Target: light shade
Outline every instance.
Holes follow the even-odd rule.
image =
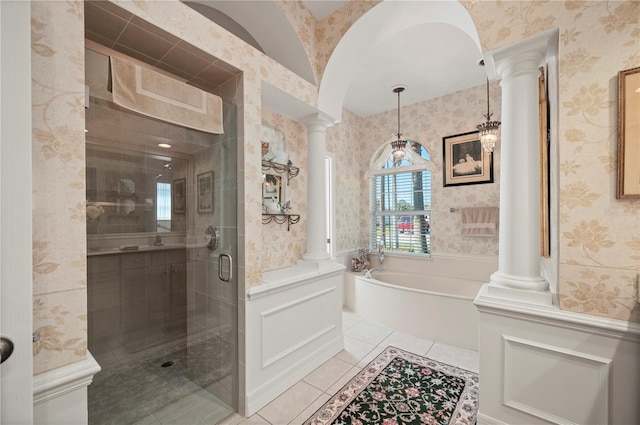
[[[481,143],[483,148],[487,153],[491,153],[494,149],[498,138],[500,122],[498,121],[492,121],[488,120],[488,121],[484,123],[477,126],[479,133]]]
[[[406,145],[407,140],[402,138],[402,134],[397,134],[398,138],[391,141],[393,160],[396,165],[401,163],[405,157]]]
[[[489,97],[489,81],[487,78],[487,114],[483,116],[485,117],[487,121],[477,126],[478,132],[479,130],[479,135],[483,149],[488,153],[492,153],[496,145],[499,133],[500,121],[492,121],[491,119],[492,113],[490,112]]]
[[[400,129],[400,95],[407,87],[403,85],[398,85],[393,87],[392,86],[392,91],[397,94],[398,100],[398,129],[394,139],[391,140],[392,152],[394,164],[395,166],[399,166],[404,159],[405,155],[407,140],[403,138]]]

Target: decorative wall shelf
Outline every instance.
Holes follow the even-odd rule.
[[[289,180],[297,176],[299,172],[299,168],[290,165],[277,163],[269,161],[262,160],[262,170],[267,172],[270,168],[279,173],[283,173],[286,172],[287,176],[287,185],[289,184]]]
[[[290,225],[298,223],[300,219],[300,215],[296,214],[276,214],[262,213],[262,223],[267,224],[274,221],[278,224],[282,224],[286,222],[288,232],[290,229]]]

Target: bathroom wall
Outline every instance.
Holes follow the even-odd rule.
[[[559,292],[561,309],[618,319],[640,322],[640,305],[635,302],[635,281],[640,270],[640,202],[636,200],[615,200],[617,124],[617,73],[622,70],[640,66],[640,5],[637,1],[595,2],[492,2],[464,2],[479,29],[480,40],[487,51],[553,27],[560,27],[559,124],[556,155],[559,166],[551,177],[559,183],[552,190],[552,205],[558,209],[556,228],[559,268]]]
[[[557,139],[550,142],[557,150],[552,155],[558,166],[551,171],[552,191],[552,262],[559,261],[558,289],[561,309],[623,320],[640,321],[640,310],[634,300],[635,284],[640,253],[640,203],[636,200],[615,200],[617,116],[617,72],[640,66],[639,3],[635,1],[588,1],[584,2],[562,1],[509,2],[495,1],[463,1],[477,27],[483,50],[489,51],[554,27],[560,28],[560,65]],[[322,39],[335,44],[351,24],[368,9],[354,5],[342,9],[319,24],[317,33]],[[466,248],[461,240],[440,240],[434,234],[434,250],[461,250]],[[434,218],[434,227],[443,219],[451,225],[444,211]],[[478,252],[493,252],[489,246],[475,246]],[[409,136],[411,130],[408,126],[403,132]],[[318,55],[325,59],[324,68],[329,55]],[[479,115],[472,123],[482,122]],[[429,113],[439,113],[436,108]],[[461,194],[459,200],[468,198]],[[499,147],[495,157],[499,158]]]
[[[428,101],[401,107],[402,131],[405,136],[417,140],[429,151],[432,164],[432,189],[433,203],[431,217],[431,245],[433,254],[477,255],[496,257],[498,252],[498,237],[464,237],[460,235],[460,212],[451,213],[448,209],[473,206],[499,206],[499,180],[500,158],[498,149],[494,155],[494,182],[488,184],[443,188],[442,183],[443,174],[442,167],[443,158],[442,137],[473,131],[482,118],[482,112],[486,105],[486,86],[482,85]],[[342,122],[327,130],[327,150],[335,154],[336,164],[336,225],[337,252],[342,252],[369,247],[369,182],[366,176],[371,158],[380,146],[388,142],[397,126],[397,111],[393,110],[363,118],[344,109]],[[499,120],[501,97],[498,83],[491,83],[490,88],[491,103],[494,117]]]
[[[34,248],[34,330],[40,333],[42,339],[34,345],[34,374],[39,374],[83,359],[86,352],[86,288],[84,126],[84,21],[83,2],[32,2],[33,150],[34,190],[33,196]],[[262,256],[261,244],[244,236],[262,233],[260,187],[260,150],[259,143],[261,130],[260,97],[260,80],[263,79],[312,105],[317,97],[316,88],[179,2],[130,2],[117,3],[123,8],[244,71],[244,77],[221,89],[223,99],[235,99],[239,109],[240,134],[239,173],[245,180],[238,182],[240,237],[248,264],[241,255],[239,267],[241,285],[252,285],[260,282],[262,262],[252,260]]]
[[[307,177],[308,173],[307,164],[307,129],[303,124],[286,118],[269,110],[262,109],[262,120],[264,124],[271,126],[283,132],[286,145],[286,152],[293,165],[301,170],[295,178],[290,179],[287,186],[286,175],[283,179],[286,200],[291,201],[292,213],[300,215],[300,221],[296,224],[290,226],[288,231],[286,223],[280,224],[273,222],[263,225],[262,234],[262,270],[266,271],[291,266],[301,259],[306,250],[307,216]],[[273,170],[263,171],[263,173],[274,174]]]
[[[84,359],[87,341],[86,292],[85,193],[84,104],[84,35],[82,2],[31,2],[32,40],[32,99],[33,225],[33,298],[34,330],[41,338],[33,345],[34,375]]]
[[[368,232],[369,208],[368,183],[365,176],[370,158],[374,153],[368,150],[364,132],[364,123],[362,118],[347,110],[343,110],[342,122],[328,128],[326,140],[327,151],[334,156],[335,188],[335,240],[336,252],[340,253],[368,246]]]
[[[637,258],[640,252],[640,202],[615,200],[615,178],[617,71],[639,66],[638,2],[533,2],[463,1],[477,25],[484,51],[493,49],[552,27],[560,27],[560,89],[558,151],[559,168],[553,172],[558,185],[552,193],[554,204],[560,209],[556,226],[560,281],[559,288],[562,309],[625,320],[640,321],[640,315],[633,302],[633,280],[638,271]],[[34,346],[34,374],[83,359],[86,348],[86,274],[84,234],[84,64],[83,2],[32,2],[33,141],[34,189],[34,328],[41,333],[41,342]],[[240,235],[244,252],[240,262],[241,281],[248,286],[259,284],[263,265],[263,243],[251,236],[263,233],[260,213],[261,170],[255,165],[260,163],[260,79],[309,104],[316,104],[318,89],[179,2],[127,2],[117,3],[125,9],[243,70],[242,83],[235,87],[243,105],[240,168]],[[374,2],[358,3],[324,20],[318,28],[317,38],[333,44]],[[351,182],[341,196],[348,202],[337,206],[342,217],[337,233],[348,232],[347,240],[340,242],[339,250],[361,245],[365,238],[354,233],[347,193],[358,191]],[[334,151],[360,149],[347,134],[328,141]],[[336,170],[347,171],[344,182],[351,176],[353,160],[337,158]],[[318,47],[318,57],[328,59],[331,48]],[[334,132],[358,133],[357,127],[350,127]],[[449,249],[444,242],[438,242],[437,249]],[[430,143],[437,143],[438,136],[433,136]],[[407,126],[407,135],[416,130]]]

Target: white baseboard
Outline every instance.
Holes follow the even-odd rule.
[[[78,425],[88,423],[88,417],[87,388],[91,383],[95,374],[102,369],[88,351],[84,360],[49,371],[34,377],[34,422],[40,425],[55,424]]]
[[[507,424],[491,417],[478,412],[477,417],[477,425],[507,425]]]
[[[255,390],[246,395],[245,402],[246,411],[245,416],[249,417],[261,409],[310,373],[329,359],[344,349],[344,340],[342,336],[336,338],[319,350],[306,357],[283,371]]]

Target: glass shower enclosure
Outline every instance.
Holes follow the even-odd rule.
[[[124,109],[107,100],[91,97],[86,114],[86,148],[88,341],[90,351],[102,368],[89,387],[89,424],[170,423],[216,423],[238,409],[238,323],[236,256],[237,252],[236,182],[237,158],[237,114],[235,104],[224,103],[224,135],[209,134],[150,118]]]

